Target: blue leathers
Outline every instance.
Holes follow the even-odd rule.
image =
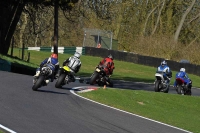
[[[44,65],[49,66],[52,71],[52,73],[50,77],[51,80],[49,81],[53,82],[55,74],[57,73],[59,67],[59,63],[57,58],[50,57],[48,58],[47,58],[41,62],[40,66],[41,67],[37,68],[36,73],[35,77],[36,75],[36,77],[39,76],[40,70]]]
[[[184,82],[187,86],[188,85],[192,82],[191,81],[187,74],[186,73],[186,72],[181,71],[176,74],[176,79],[179,78],[181,78]],[[176,80],[175,79],[174,86],[177,86]]]
[[[164,75],[164,78],[171,78],[172,76],[170,68],[166,65],[162,66],[164,65],[160,65],[157,69],[158,72],[163,72],[164,73],[163,77]]]
[[[48,57],[50,58],[46,58],[45,60],[41,62],[40,66],[41,68],[44,64],[48,64],[49,67],[50,65],[51,70],[54,71],[58,68],[56,68],[59,64],[58,59],[56,58]]]

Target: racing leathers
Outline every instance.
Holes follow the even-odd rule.
[[[157,69],[157,72],[163,72],[163,76],[165,80],[168,80],[168,84],[169,83],[172,76],[172,73],[169,67],[166,65],[162,66],[164,65],[160,65]]]
[[[111,76],[113,73],[113,71],[115,67],[114,68],[114,63],[112,59],[107,57],[108,58],[104,58],[102,61],[101,60],[99,64],[101,67],[102,65],[105,71],[107,76]]]
[[[46,80],[46,83],[50,82],[49,81],[53,82],[55,74],[56,74],[59,68],[59,63],[57,58],[50,57],[48,58],[47,58],[41,62],[40,67],[36,69],[36,74],[33,76],[36,78],[39,76],[40,72],[44,66],[45,66],[49,67],[52,71],[52,74],[48,77],[50,78]]]
[[[181,71],[177,73],[176,76],[174,84],[174,87],[178,86],[177,85],[176,79],[179,78],[183,80],[185,85],[187,85],[188,88],[191,88],[192,84],[192,82],[186,72]]]
[[[63,66],[65,66],[65,65],[69,67],[70,69],[70,73],[69,77],[72,82],[75,82],[75,76],[74,78],[75,73],[79,72],[79,71],[81,67],[81,63],[80,59],[75,56],[72,56],[70,57],[63,62]],[[60,75],[60,73],[57,74]]]

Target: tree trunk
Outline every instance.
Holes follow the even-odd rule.
[[[24,13],[24,17],[21,28],[20,29],[20,48],[22,48],[24,42],[23,39],[24,32],[27,24],[27,15],[25,14]]]
[[[154,34],[158,26],[158,25],[160,18],[162,10],[165,4],[165,0],[163,0],[163,3],[160,10],[159,9],[159,14],[158,14],[156,23],[154,28],[151,34],[152,36]]]
[[[186,18],[186,17],[193,7],[196,1],[197,0],[193,0],[191,4],[185,12],[182,17],[176,31],[174,37],[175,42],[179,41],[178,40],[178,38],[180,34],[181,29],[183,25]]]
[[[6,55],[8,52],[11,40],[13,36],[16,26],[19,21],[21,13],[22,13],[23,8],[25,4],[24,3],[20,3],[21,0],[19,0],[17,1],[11,5],[8,1],[8,3],[4,2],[8,8],[2,8],[3,12],[1,12],[1,16],[3,16],[1,20],[2,20],[1,26],[0,29],[1,35],[0,40],[1,38],[0,43],[1,41],[0,48],[0,53]]]

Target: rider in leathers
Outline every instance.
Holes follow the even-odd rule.
[[[108,55],[108,57],[106,57],[100,61],[99,65],[96,67],[101,66],[103,66],[106,74],[106,76],[104,77],[107,82],[109,83],[110,82],[110,78],[109,77],[113,74],[113,70],[115,69],[114,65],[114,61],[112,60],[114,60],[112,55],[110,55],[112,54]],[[106,82],[103,84],[106,85]]]
[[[72,56],[67,59],[63,62],[63,66],[68,66],[70,69],[70,76],[69,74],[70,81],[75,82],[75,76],[74,78],[75,73],[76,73],[80,70],[81,64],[80,58],[81,54],[77,52],[75,52],[74,56]],[[58,77],[59,76],[61,71],[60,72],[60,68],[56,76]]]
[[[33,82],[35,83],[36,77],[37,79],[40,74],[40,72],[43,66],[48,65],[46,66],[50,66],[50,68],[52,71],[52,73],[50,77],[48,78],[50,79],[46,79],[45,83],[46,82],[47,85],[49,82],[53,82],[55,74],[56,74],[59,68],[59,66],[58,55],[54,53],[53,52],[49,58],[47,58],[41,62],[40,67],[36,69],[36,75],[35,73]]]
[[[161,65],[157,68],[157,72],[162,72],[165,74],[163,76],[165,80],[169,81],[167,82],[169,83],[172,76],[172,73],[169,67],[168,65],[167,67],[167,63],[165,60],[161,62]]]
[[[192,81],[191,80],[187,74],[185,68],[181,68],[179,72],[176,74],[176,78],[174,83],[174,87],[178,86],[177,85],[176,79],[179,78],[181,78],[189,89],[191,89],[192,85]]]

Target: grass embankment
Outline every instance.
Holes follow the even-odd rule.
[[[136,90],[132,90],[108,89],[104,90],[100,88],[99,90],[80,94],[81,95],[88,98],[117,108],[156,120],[181,128],[188,130],[195,133],[200,133],[200,129],[199,125],[200,121],[200,107],[199,105],[200,97],[190,96],[182,96],[175,94],[168,94],[151,92]],[[155,72],[157,68],[119,61],[115,61],[115,66],[116,68],[112,77],[112,79],[120,79],[127,80],[135,82],[137,81],[144,82],[153,82],[155,78],[154,77]],[[99,62],[102,59],[98,57],[92,57],[83,55],[81,58],[82,64],[81,71],[76,75],[83,76],[91,76],[92,72],[93,72],[95,67]],[[44,52],[30,51],[31,54],[30,63],[39,65],[42,60],[50,55],[50,53]],[[190,74],[189,75],[193,82],[193,86],[200,87],[200,77]],[[61,64],[67,58],[72,55],[64,54],[59,54],[59,60]],[[173,71],[173,76],[171,84],[173,83],[176,71]]]
[[[81,93],[78,95],[80,95],[98,102],[117,108],[142,116],[155,120],[187,130],[196,133],[200,133],[200,129],[199,125],[200,121],[200,113],[199,115],[200,109],[200,99],[199,97],[189,96],[185,96],[174,94],[172,94],[158,93],[139,90],[133,90],[105,89],[107,90],[102,89],[98,89],[98,90],[85,93]]]

